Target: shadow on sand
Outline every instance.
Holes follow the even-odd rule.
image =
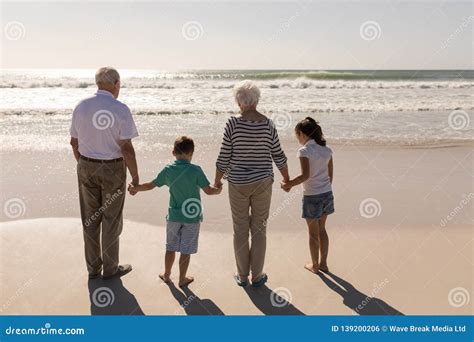
[[[145,315],[144,314],[134,295],[127,290],[123,285],[122,280],[118,278],[116,279],[105,280],[99,279],[89,280],[88,284],[89,292],[89,297],[91,305],[91,314],[94,315]]]
[[[344,304],[356,313],[360,315],[404,315],[402,313],[391,306],[384,301],[378,298],[369,296],[356,289],[353,285],[332,273],[327,273],[332,279],[320,272],[318,275],[328,287],[343,297],[343,304]]]
[[[254,288],[250,286],[244,287],[245,291],[253,303],[263,314],[268,315],[306,315],[298,309],[287,300],[283,296],[283,292],[281,296],[276,292],[273,291],[265,285],[258,288]]]
[[[224,315],[223,311],[210,299],[202,299],[197,296],[193,291],[186,287],[179,289],[172,282],[167,284],[173,296],[178,302],[185,311],[186,315]]]

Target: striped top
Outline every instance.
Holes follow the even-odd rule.
[[[217,169],[225,174],[225,178],[231,183],[236,184],[249,184],[269,177],[273,177],[273,170],[272,159],[275,163],[279,170],[286,166],[287,159],[280,145],[277,130],[272,120],[268,119],[261,121],[251,121],[235,117],[231,117],[228,121],[225,128],[222,145],[220,151],[216,164]]]

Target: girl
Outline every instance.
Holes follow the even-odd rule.
[[[332,191],[333,167],[332,150],[328,148],[320,126],[313,118],[307,117],[296,125],[295,130],[296,136],[299,142],[302,146],[298,151],[297,155],[300,159],[301,171],[301,175],[287,182],[282,182],[282,187],[285,191],[289,191],[293,187],[302,183],[304,190],[302,217],[306,220],[309,231],[309,245],[312,262],[306,265],[305,268],[313,273],[317,273],[318,271],[329,272],[327,261],[329,242],[325,226],[328,215],[334,213],[334,199]],[[319,252],[322,257],[319,259]]]

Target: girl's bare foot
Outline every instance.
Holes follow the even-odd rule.
[[[312,264],[314,263],[308,263],[310,264],[306,264],[304,267],[311,272],[315,274],[319,272],[319,268],[318,265]]]
[[[170,283],[171,281],[170,275],[165,273],[161,273],[163,274],[159,274],[159,278],[165,282],[166,283]]]
[[[180,280],[179,285],[180,287],[184,287],[187,286],[194,281],[194,278],[190,276],[188,277],[183,278],[185,279]]]

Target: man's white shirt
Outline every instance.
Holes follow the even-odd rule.
[[[130,110],[126,105],[116,99],[109,91],[99,90],[94,95],[81,101],[76,107],[73,112],[70,133],[71,137],[78,139],[79,145],[79,153],[86,157],[95,159],[108,160],[123,157],[119,143],[120,140],[125,140],[134,138],[139,135]]]

